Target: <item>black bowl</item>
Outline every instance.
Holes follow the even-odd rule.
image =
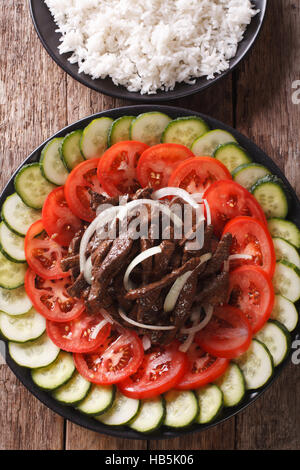
[[[55,32],[56,26],[49,10],[43,0],[30,0],[30,9],[33,22],[39,37],[43,45],[54,61],[66,72],[81,83],[101,93],[119,98],[145,102],[160,102],[179,98],[196,93],[207,88],[233,70],[244,57],[254,44],[262,25],[264,18],[267,5],[267,0],[252,0],[252,2],[260,11],[252,20],[245,33],[244,38],[239,44],[237,53],[235,57],[231,59],[229,69],[209,80],[205,77],[198,78],[195,84],[191,85],[183,83],[175,85],[174,90],[166,92],[160,91],[154,95],[142,95],[137,92],[129,92],[124,86],[116,86],[110,78],[93,80],[90,76],[83,73],[79,74],[77,64],[71,64],[68,60],[71,54],[66,54],[60,55],[58,50],[60,34]]]
[[[232,408],[226,408],[215,422],[204,425],[193,425],[186,429],[178,430],[171,430],[163,427],[156,432],[149,435],[143,435],[126,427],[115,428],[106,426],[92,418],[84,415],[77,411],[56,401],[52,396],[36,386],[31,379],[30,371],[17,365],[10,357],[6,347],[6,357],[8,365],[25,387],[43,403],[51,409],[70,421],[94,431],[118,437],[134,439],[157,439],[172,438],[184,435],[188,433],[202,431],[225,421],[240,412],[257,399],[270,386],[290,360],[290,355],[282,364],[277,367],[271,380],[258,391],[247,392],[245,397],[241,404]],[[289,218],[300,227],[300,203],[293,189],[283,174],[274,162],[260,149],[254,143],[234,129],[217,120],[202,114],[193,112],[204,119],[212,129],[217,128],[223,129],[233,134],[237,141],[245,148],[255,161],[264,165],[269,168],[271,172],[283,180],[291,195],[291,202]],[[123,107],[101,112],[78,121],[71,125],[66,127],[49,138],[60,137],[74,130],[85,127],[95,117],[108,116],[114,119],[123,115],[137,115],[151,110],[166,113],[172,118],[191,115],[189,110],[180,108],[154,105],[137,105],[139,106]],[[14,177],[21,167],[28,163],[38,161],[43,147],[46,141],[31,153],[13,175],[0,196],[0,208],[7,196],[14,192]],[[300,325],[292,334],[292,340],[300,338]]]

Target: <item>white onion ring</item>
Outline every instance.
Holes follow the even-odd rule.
[[[204,205],[205,203],[206,213],[206,217],[207,225],[211,225],[212,221],[210,208],[207,200],[205,199],[203,199]]]
[[[133,288],[131,283],[129,277],[134,268],[139,264],[148,258],[153,256],[162,252],[162,250],[160,246],[154,246],[144,251],[134,258],[128,266],[124,275],[123,282],[125,289],[128,291]]]
[[[137,327],[151,330],[164,331],[172,330],[176,327],[174,326],[162,326],[158,325],[158,326],[153,325],[149,325],[138,322],[135,321],[130,318],[119,308],[119,314],[122,319],[128,323],[133,325]]]
[[[185,190],[181,188],[175,187],[165,187],[167,188],[162,188],[156,191],[152,194],[152,198],[156,200],[158,200],[164,197],[171,196],[175,196],[180,198],[189,204],[196,210],[200,207],[199,206],[195,201],[191,195]]]
[[[210,305],[206,306],[204,308],[206,315],[204,319],[198,324],[189,328],[183,328],[179,331],[183,334],[194,334],[204,328],[210,321],[212,317],[214,309],[214,307]]]
[[[114,322],[113,318],[111,316],[105,309],[101,308],[100,311],[101,314],[106,321],[112,324],[114,323]]]
[[[151,342],[149,337],[146,335],[145,334],[142,338],[142,342],[144,351],[148,350],[151,346]]]
[[[106,319],[103,319],[100,323],[95,326],[91,334],[90,333],[90,338],[92,339],[96,339],[100,331],[108,322]]]
[[[91,255],[86,261],[84,269],[84,276],[87,283],[91,285],[92,283],[92,268]]]
[[[243,259],[246,260],[250,260],[254,257],[252,255],[242,254],[233,254],[229,256],[228,259],[229,262],[233,260]]]

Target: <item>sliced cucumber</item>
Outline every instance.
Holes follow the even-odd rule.
[[[60,155],[63,162],[66,168],[70,171],[74,168],[80,163],[84,160],[80,150],[80,142],[82,135],[83,130],[79,129],[70,133],[65,136],[59,149]]]
[[[112,146],[116,143],[123,141],[127,141],[131,139],[130,134],[130,128],[132,121],[136,118],[133,116],[123,116],[113,121],[113,122],[110,129],[108,137],[108,146]]]
[[[175,428],[179,428],[188,426],[195,421],[197,417],[199,412],[199,408],[198,401],[194,392],[189,390],[184,391],[170,390],[164,396],[166,403],[166,414],[164,424],[169,427]]]
[[[67,382],[72,376],[75,370],[75,367],[73,359],[72,354],[68,353],[64,351],[61,351],[55,361],[48,366],[40,368],[34,369],[31,372],[33,382],[41,388],[48,391],[53,390],[61,386]]]
[[[275,298],[274,306],[271,314],[271,318],[280,322],[286,327],[288,331],[292,331],[296,328],[298,321],[298,313],[296,308],[294,304],[290,301],[284,297],[276,293]]]
[[[42,174],[49,182],[59,186],[64,185],[69,173],[61,158],[60,149],[64,139],[63,137],[59,138],[55,138],[48,142],[41,152],[40,162],[40,166]]]
[[[60,350],[50,339],[45,332],[40,338],[33,341],[29,341],[24,343],[9,342],[9,352],[11,357],[15,362],[21,366],[31,368],[38,368],[46,366],[54,362],[58,355]]]
[[[246,151],[235,142],[230,142],[228,143],[222,144],[218,146],[213,155],[213,156],[227,167],[227,169],[231,172],[240,165],[249,163],[252,161],[250,156],[248,155]]]
[[[274,237],[276,238],[273,238],[273,242],[276,255],[276,260],[280,260],[284,259],[292,263],[298,267],[300,270],[300,257],[297,249],[289,242],[285,240],[278,237]]]
[[[181,144],[186,146],[191,147],[196,138],[201,136],[209,130],[209,128],[206,122],[200,118],[195,116],[191,116],[189,117],[181,117],[174,120],[169,123],[165,129],[162,135],[161,139],[162,143],[172,143]]]
[[[39,163],[33,163],[28,165],[23,166],[16,176],[14,181],[15,189],[18,194],[25,204],[30,207],[34,209],[41,209],[47,196],[55,187],[52,183],[48,182],[44,177],[41,172]]]
[[[293,264],[285,260],[277,261],[273,279],[273,283],[275,291],[275,293],[282,295],[292,302],[296,302],[300,297],[300,270]]]
[[[14,289],[20,287],[24,284],[25,275],[27,268],[27,263],[18,263],[11,261],[5,256],[0,252],[0,287],[7,289]]]
[[[259,388],[265,385],[269,381],[273,374],[273,370],[274,368],[272,356],[266,346],[257,339],[253,339],[251,344],[248,350],[244,354],[234,360],[240,367],[244,375],[247,389],[251,390]]]
[[[196,422],[200,424],[205,424],[213,421],[219,414],[223,407],[223,394],[220,388],[216,385],[212,384],[208,384],[208,385],[200,388],[195,391],[198,399],[199,405],[199,413],[197,417]]]
[[[75,370],[71,378],[63,385],[56,389],[53,393],[53,397],[60,402],[69,405],[77,406],[87,395],[91,387],[91,383],[85,379]]]
[[[163,397],[159,396],[154,398],[142,400],[141,404],[140,409],[137,416],[130,422],[129,427],[139,432],[146,433],[152,432],[156,430],[160,427],[164,420],[165,416],[165,403]]]
[[[19,236],[10,230],[4,222],[0,222],[0,249],[5,256],[10,260],[18,263],[22,263],[26,262],[25,254],[24,249],[24,237]]]
[[[18,288],[12,289],[6,289],[0,288],[0,311],[4,311],[3,312],[13,316],[22,315],[28,312],[32,308],[32,304],[28,296],[24,287],[23,286]]]
[[[91,415],[99,415],[104,413],[109,410],[113,403],[115,395],[115,387],[110,385],[106,386],[93,384],[89,392],[85,398],[80,403],[77,407],[78,410],[86,414]]]
[[[259,179],[271,174],[271,172],[264,166],[257,163],[251,162],[253,163],[248,163],[238,166],[232,173],[233,180],[250,191],[251,188]]]
[[[275,217],[284,218],[287,216],[289,208],[287,193],[282,181],[274,175],[268,175],[258,180],[253,186],[252,186],[250,190],[261,206],[265,213],[267,218],[271,218]]]
[[[157,112],[149,112],[140,115],[135,118],[132,123],[130,129],[130,136],[132,140],[140,141],[150,146],[159,144],[161,141],[163,132],[171,121],[170,117],[163,113]]]
[[[273,360],[275,366],[277,366],[284,360],[288,353],[290,348],[291,340],[289,331],[281,324],[277,321],[272,320],[267,322],[261,330],[256,334],[256,338],[260,340],[268,349],[272,356]]]
[[[113,122],[113,119],[106,117],[94,119],[84,130],[80,142],[80,148],[81,152],[85,159],[89,159],[97,157],[101,157],[107,148],[108,142],[108,137],[109,131]]]
[[[99,416],[94,417],[100,421],[104,424],[112,426],[117,426],[124,425],[130,422],[137,414],[139,410],[140,406],[140,401],[135,399],[129,398],[123,395],[121,392],[117,391],[114,401],[110,409],[105,413]]]
[[[238,365],[231,362],[226,372],[215,382],[220,388],[223,393],[224,399],[224,405],[227,407],[235,406],[239,404],[242,400],[245,394],[245,380],[242,372]]]
[[[293,223],[289,221],[278,218],[273,218],[268,220],[268,227],[269,231],[273,237],[279,237],[293,244],[296,248],[300,249],[300,231],[297,226]]]
[[[192,152],[197,156],[212,156],[214,152],[219,145],[225,144],[231,142],[237,142],[233,135],[226,131],[219,129],[215,129],[204,134],[196,139],[193,143],[191,147]]]
[[[13,316],[0,312],[0,329],[3,336],[7,339],[15,342],[24,343],[28,341],[32,341],[38,338],[45,332],[46,328],[46,322],[44,318],[33,308],[29,312],[22,315],[17,316]]]
[[[15,193],[8,197],[7,197],[2,207],[1,217],[10,230],[19,235],[25,237],[28,230],[31,225],[42,218],[41,211],[35,210],[31,208],[24,204],[22,200],[17,193]]]

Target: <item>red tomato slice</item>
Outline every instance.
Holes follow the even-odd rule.
[[[59,322],[63,322],[72,320],[79,316],[84,309],[84,304],[82,300],[77,299],[70,297],[66,290],[72,283],[70,277],[57,280],[47,280],[43,279],[37,275],[30,269],[28,269],[25,276],[25,289],[33,305],[38,312],[47,319]]]
[[[231,175],[227,168],[220,162],[214,158],[204,156],[202,157],[197,157],[191,158],[182,163],[174,170],[169,179],[168,186],[181,188],[191,193],[202,193],[215,182],[221,180],[232,179]]]
[[[188,369],[180,381],[176,384],[175,388],[180,390],[195,389],[214,381],[225,372],[229,364],[229,360],[222,358],[217,358],[202,350],[197,344],[193,343],[187,352],[188,362]]]
[[[274,289],[270,277],[261,268],[253,266],[243,266],[230,273],[229,303],[243,311],[247,317],[251,325],[253,334],[259,331],[269,318],[273,308],[274,302]]]
[[[103,155],[100,160],[98,168],[98,177],[101,184],[105,191],[111,196],[116,196],[124,194],[133,194],[141,187],[137,179],[136,170],[140,157],[145,150],[149,148],[147,144],[135,141],[122,141],[109,148]]]
[[[71,172],[68,177],[64,187],[65,197],[70,209],[77,217],[86,221],[91,222],[95,217],[95,213],[90,206],[91,197],[89,193],[89,188],[93,191],[101,194],[104,192],[97,177],[97,169],[99,161],[98,157],[83,162],[76,166]]]
[[[220,236],[227,222],[232,219],[238,216],[249,216],[261,221],[263,224],[267,225],[266,218],[262,209],[258,202],[247,190],[237,183],[233,181],[226,180],[213,183],[204,193],[203,198],[206,199],[209,205],[211,213],[212,221],[216,234]]]
[[[73,238],[76,232],[78,232],[82,226],[82,221],[77,216],[73,214],[69,207],[65,198],[64,187],[62,186],[55,189],[49,194],[44,203],[42,211],[42,221],[47,234],[54,239],[58,243],[63,246],[68,246]]]
[[[112,384],[117,383],[125,379],[136,371],[142,362],[144,354],[142,343],[136,333],[125,329],[121,334],[114,335],[108,339],[106,343],[96,351],[91,354],[74,354],[75,365],[79,373],[84,377],[91,382],[99,384]]]
[[[243,354],[249,347],[252,339],[252,331],[251,326],[245,314],[240,310],[235,307],[228,305],[225,305],[215,308],[213,317],[207,326],[196,335],[195,340],[204,351],[206,351],[214,356],[231,359]]]
[[[155,189],[157,189],[168,186],[169,179],[172,173],[181,163],[189,158],[194,156],[190,149],[182,145],[171,143],[166,144],[159,144],[151,147],[143,153],[138,163],[137,170],[137,177],[142,187],[149,185]]]
[[[81,315],[74,320],[62,323],[59,323],[51,321],[47,321],[47,333],[51,340],[60,348],[65,351],[76,353],[88,353],[96,349],[105,342],[111,331],[111,324],[106,322],[101,328],[97,334],[96,328],[104,322],[103,317],[101,313],[97,314],[89,315],[84,311]]]
[[[154,397],[174,387],[181,379],[187,368],[187,356],[178,350],[179,343],[177,341],[168,346],[162,346],[152,349],[150,353],[146,354],[140,367],[134,375],[132,375],[119,384],[119,388],[123,394],[129,397],[138,399]]]
[[[252,256],[252,259],[233,260],[229,263],[231,268],[235,268],[242,265],[258,265],[271,277],[273,276],[276,264],[276,257],[273,242],[270,234],[266,226],[261,222],[250,217],[236,217],[225,225],[223,234],[230,233],[232,234],[233,240],[231,247],[231,254],[243,254]]]
[[[42,221],[40,220],[31,225],[26,235],[24,244],[26,260],[31,269],[37,274],[45,279],[61,279],[69,276],[69,272],[63,272],[60,263],[62,259],[66,255],[67,251],[46,234]]]

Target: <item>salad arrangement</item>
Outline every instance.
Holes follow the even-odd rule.
[[[32,381],[60,402],[69,405],[109,426],[126,425],[139,432],[152,432],[163,425],[173,428],[185,427],[195,422],[201,424],[213,421],[223,408],[239,405],[247,390],[259,389],[270,380],[275,367],[283,361],[290,349],[290,332],[297,326],[298,316],[294,303],[300,298],[300,230],[287,218],[289,207],[289,195],[282,181],[252,159],[230,133],[220,129],[211,130],[203,120],[195,116],[173,119],[162,113],[150,112],[136,116],[123,116],[115,120],[105,117],[93,120],[86,128],[49,141],[41,153],[40,162],[23,166],[15,178],[15,191],[3,202],[0,229],[0,331],[7,341],[11,358],[19,365],[31,369]],[[188,208],[191,216],[189,232],[185,231],[183,215]],[[141,236],[145,221],[147,229]]]

